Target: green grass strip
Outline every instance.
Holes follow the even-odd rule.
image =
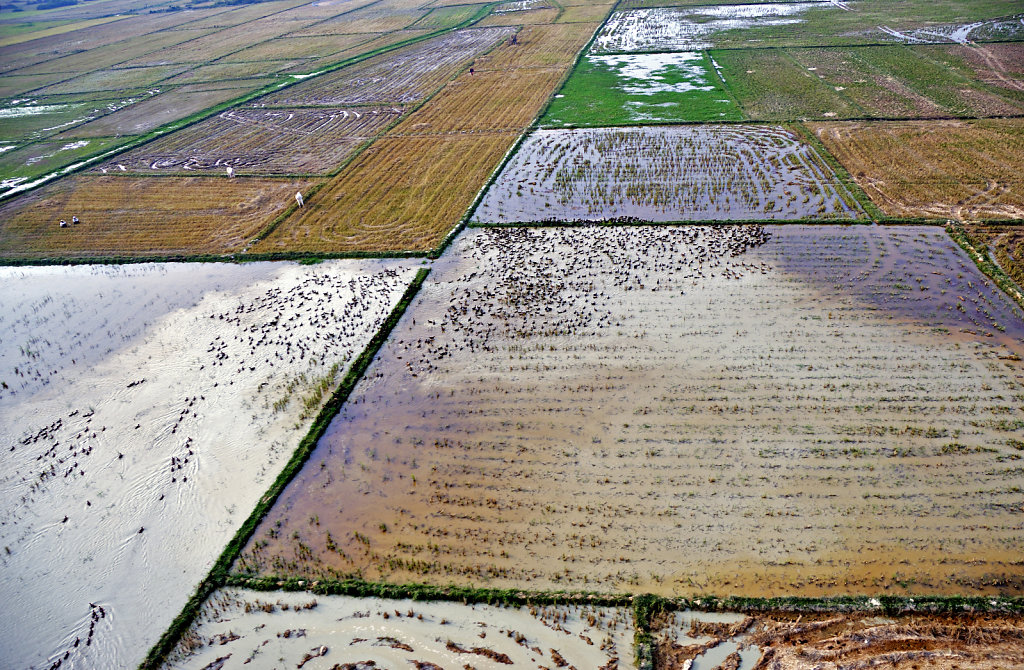
[[[421,287],[429,272],[429,268],[422,268],[418,272],[384,323],[361,353],[353,362],[339,386],[323,406],[309,430],[288,462],[226,547],[208,574],[200,583],[179,614],[148,653],[140,666],[140,670],[157,670],[195,619],[204,603],[213,592],[228,582],[230,568],[246,545],[260,523],[289,483],[299,472],[334,418],[340,410]]]
[[[949,220],[946,225],[946,231],[950,238],[964,250],[981,272],[990,279],[1019,306],[1024,308],[1024,290],[996,263],[992,259],[987,245],[974,241],[959,222]]]
[[[625,593],[557,590],[499,589],[468,586],[376,582],[355,578],[340,580],[312,580],[294,577],[258,576],[234,573],[225,578],[224,586],[243,588],[264,592],[308,592],[325,596],[338,595],[361,598],[405,599],[508,606],[561,605],[628,606],[632,608],[643,631],[650,632],[650,621],[658,613],[691,609],[703,611],[814,613],[844,612],[901,615],[919,613],[949,614],[983,612],[1006,614],[1024,613],[1024,596],[951,596],[847,595],[823,597],[751,597],[702,595],[691,598]]]

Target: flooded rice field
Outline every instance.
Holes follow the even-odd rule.
[[[0,598],[7,603],[32,603],[7,620],[0,635],[0,656],[9,667],[134,668],[177,613],[293,451],[316,413],[398,300],[415,272],[410,262],[336,261],[308,267],[294,264],[180,264],[19,268],[0,268],[0,435],[3,441],[0,505]]]
[[[1021,488],[1024,483],[1024,320],[1020,309],[989,284],[939,227],[767,226],[469,229],[442,259],[300,474],[284,492],[235,565],[236,572],[335,578],[356,575],[369,579],[543,589],[571,588],[681,594],[800,595],[898,593],[1020,594],[1024,589]]]
[[[740,30],[756,27],[785,25],[801,22],[799,15],[811,8],[829,7],[827,3],[813,2],[789,2],[737,5],[711,5],[691,7],[662,7],[634,9],[615,12],[600,32],[592,47],[592,53],[653,51],[688,51],[708,49],[714,47],[714,36],[725,31]]]
[[[571,667],[603,670],[633,668],[633,617],[629,609],[582,605],[513,607],[315,595],[307,593],[264,593],[242,589],[225,589],[213,595],[192,627],[169,658],[165,668],[182,670],[303,667],[307,670],[393,668],[441,669],[470,667],[485,670],[507,667]]]
[[[754,219],[855,218],[862,213],[851,194],[814,149],[780,126],[695,125],[600,129],[536,130],[524,143],[489,190],[472,219],[486,223],[545,221],[608,220],[625,217],[651,221]]]

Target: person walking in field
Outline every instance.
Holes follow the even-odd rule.
[[[295,194],[295,199],[299,207],[303,207],[304,206],[304,202],[303,197],[301,191],[300,191]]]

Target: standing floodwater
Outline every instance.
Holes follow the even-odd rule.
[[[287,264],[180,264],[0,269],[0,434],[3,446],[0,473],[0,597],[8,612],[0,636],[0,666],[13,667],[112,668],[134,668],[180,609],[296,446],[322,403],[400,297],[415,272],[408,263],[392,261],[337,261],[310,267]]]

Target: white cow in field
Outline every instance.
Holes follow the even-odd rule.
[[[304,206],[304,202],[303,197],[301,191],[300,191],[295,194],[295,199],[298,205],[298,206],[302,207]]]
[[[234,171],[232,167],[227,165],[226,169],[226,173],[228,178],[233,178],[234,176]]]

